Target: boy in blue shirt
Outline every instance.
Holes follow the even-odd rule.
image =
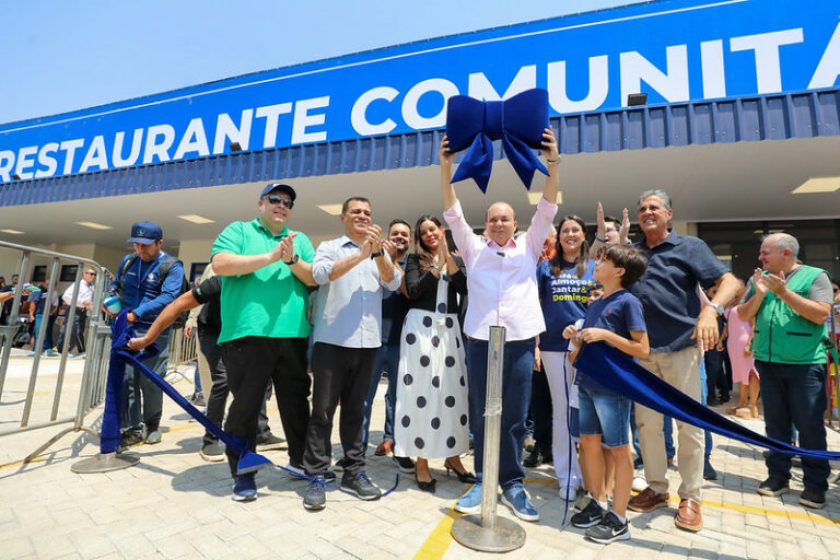
[[[630,538],[626,515],[633,474],[629,434],[629,423],[632,401],[604,387],[582,372],[578,372],[580,382],[579,405],[579,427],[582,451],[587,458],[583,466],[584,480],[592,498],[584,509],[572,517],[574,527],[586,528],[586,538],[602,544]],[[581,331],[572,325],[564,329],[563,336],[569,339],[589,343],[602,341],[635,358],[645,358],[649,352],[649,344],[642,306],[639,300],[626,289],[642,275],[646,268],[646,259],[636,248],[624,245],[609,245],[596,264],[594,278],[603,284],[603,296],[590,304]],[[610,455],[615,466],[615,479],[613,509],[608,511],[605,483],[605,462],[602,447]]]

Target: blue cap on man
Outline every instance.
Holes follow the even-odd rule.
[[[272,183],[265,186],[261,192],[260,197],[261,199],[265,197],[269,194],[276,191],[286,193],[293,202],[296,198],[296,193],[294,189],[289,185],[281,183]]]
[[[160,225],[147,221],[142,221],[134,224],[131,229],[131,236],[127,241],[130,243],[137,243],[145,245],[150,245],[162,239],[163,237],[163,231]]]

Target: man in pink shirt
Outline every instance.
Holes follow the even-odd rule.
[[[538,521],[539,514],[524,490],[523,481],[525,474],[520,457],[530,394],[536,337],[546,329],[538,298],[536,269],[543,246],[557,211],[556,198],[559,182],[560,157],[552,129],[545,129],[542,144],[549,172],[537,209],[526,234],[514,237],[517,227],[514,209],[504,201],[492,204],[487,211],[484,236],[475,235],[465,218],[451,181],[454,155],[448,151],[448,140],[443,138],[440,149],[441,185],[445,219],[466,265],[469,300],[464,325],[468,358],[470,424],[475,440],[475,467],[480,481],[454,506],[461,513],[478,513],[481,504],[484,433],[484,409],[489,331],[490,326],[506,327],[506,342],[504,354],[499,480],[503,492],[502,503],[509,506],[517,517],[529,521]]]

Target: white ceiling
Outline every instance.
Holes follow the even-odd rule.
[[[633,207],[641,190],[663,187],[672,196],[676,220],[692,222],[840,217],[840,193],[792,195],[791,191],[810,177],[840,176],[840,136],[821,138],[723,144],[661,149],[630,150],[566,156],[561,168],[562,214],[577,213],[588,221],[594,220],[596,201],[602,201],[608,213],[619,215],[622,207]],[[149,220],[162,224],[169,247],[185,240],[213,239],[229,221],[253,218],[261,184],[251,183],[12,207],[0,207],[0,227],[25,231],[25,235],[0,234],[0,239],[22,244],[46,244],[95,243],[115,248],[124,248],[131,222]],[[383,226],[394,217],[401,217],[412,223],[422,213],[440,214],[439,167],[425,167],[288,180],[299,192],[291,226],[317,239],[334,236],[342,231],[337,217],[318,210],[317,205],[339,203],[349,195],[362,195],[372,199],[375,220]],[[521,219],[528,220],[532,211],[524,189],[519,183],[507,161],[497,161],[486,197],[471,181],[455,185],[470,222],[479,226],[483,221],[484,211],[491,201],[506,200],[513,205]],[[216,220],[214,224],[194,225],[176,217],[181,214],[197,214]],[[75,224],[79,221],[92,221],[114,227],[109,231],[96,231]],[[534,190],[542,189],[542,175],[536,174]]]

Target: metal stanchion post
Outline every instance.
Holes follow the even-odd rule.
[[[451,532],[454,539],[466,547],[485,552],[506,552],[522,547],[525,542],[526,534],[523,528],[511,519],[496,517],[502,406],[502,374],[504,359],[505,327],[490,327],[488,351],[487,383],[485,413],[485,429],[482,478],[483,482],[481,511],[481,515],[468,515],[455,520]]]

